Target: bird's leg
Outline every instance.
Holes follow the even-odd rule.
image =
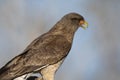
[[[54,80],[55,73],[63,61],[64,60],[59,61],[58,63],[51,65],[50,65],[47,67],[42,69],[40,72],[43,78],[43,80]]]

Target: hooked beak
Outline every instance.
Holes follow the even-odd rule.
[[[84,29],[88,28],[88,23],[86,21],[82,20],[81,20],[79,24],[83,29]]]

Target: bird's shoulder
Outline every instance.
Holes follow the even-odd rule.
[[[37,38],[33,41],[32,41],[30,45],[28,45],[28,46],[24,51],[24,52],[30,49],[34,49],[40,47],[38,48],[42,47],[47,46],[51,44],[54,45],[56,42],[58,46],[60,44],[62,43],[67,44],[65,43],[70,44],[72,44],[66,39],[67,38],[62,35],[57,35],[46,33],[42,35]]]

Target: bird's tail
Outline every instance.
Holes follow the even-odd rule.
[[[0,69],[0,80],[13,80],[15,78],[16,74],[15,70],[11,71],[13,67],[17,66],[13,63],[16,63],[20,57],[16,57],[14,58],[5,65]],[[18,69],[17,67],[16,71]]]
[[[7,73],[9,73],[8,69],[9,71],[9,68],[4,68],[3,66],[0,70],[0,80],[12,80],[14,78],[9,74]]]

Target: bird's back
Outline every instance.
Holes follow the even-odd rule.
[[[11,80],[15,78],[23,75],[27,73],[29,73],[36,70],[37,69],[42,68],[40,67],[56,63],[62,59],[64,58],[62,57],[66,57],[71,47],[71,43],[69,43],[66,38],[60,35],[45,35],[43,36],[42,36],[33,41],[27,48],[23,53],[17,56],[10,61],[3,67],[0,70],[0,80]]]

